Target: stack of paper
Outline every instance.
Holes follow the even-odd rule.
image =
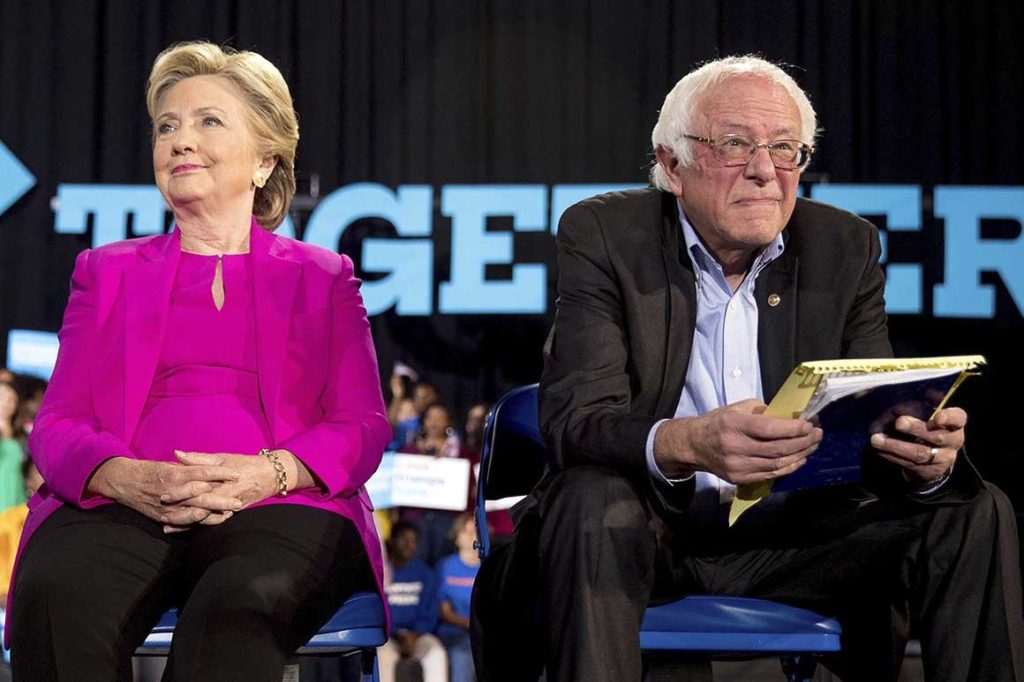
[[[769,417],[813,419],[825,433],[820,445],[799,470],[775,482],[738,487],[730,511],[730,524],[734,523],[740,515],[770,493],[857,482],[860,478],[862,453],[873,433],[890,431],[898,416],[908,415],[929,420],[944,406],[963,380],[985,361],[984,357],[975,355],[927,358],[873,359],[807,362],[795,368],[765,412]]]

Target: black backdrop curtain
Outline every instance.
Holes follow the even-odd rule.
[[[89,235],[55,235],[50,202],[59,183],[150,183],[152,176],[143,86],[155,54],[174,41],[202,38],[258,51],[280,67],[291,85],[302,130],[298,162],[301,192],[315,176],[324,192],[361,180],[397,185],[643,182],[650,159],[649,135],[664,95],[679,77],[703,60],[727,54],[754,53],[794,65],[791,71],[810,95],[824,133],[811,170],[833,182],[907,183],[929,187],[938,183],[1024,185],[1020,117],[1024,96],[1024,11],[1020,2],[744,1],[631,2],[584,0],[294,2],[225,0],[206,2],[0,1],[0,139],[36,176],[38,184],[0,217],[0,359],[9,328],[58,329],[74,255],[91,244]],[[400,317],[389,311],[371,321],[385,374],[398,358],[420,368],[461,411],[476,399],[492,399],[512,385],[537,380],[544,337],[552,317],[548,315]],[[1011,465],[1023,452],[1012,428],[1021,373],[1014,364],[1022,329],[1020,311],[996,276],[997,310],[995,320],[956,320],[904,315],[890,318],[894,341],[900,354],[987,353],[993,364],[986,377],[967,388],[965,397],[974,414],[974,457],[1022,501]],[[891,238],[891,252],[925,252],[926,285],[941,278],[942,232],[926,203],[922,232]],[[338,248],[358,258],[361,237],[394,233],[386,223],[365,221],[346,232]],[[434,215],[435,286],[447,273],[448,220],[438,212]],[[518,234],[516,251],[553,264],[549,238]],[[925,286],[925,308],[930,311],[931,287]],[[294,214],[299,233],[307,213]]]

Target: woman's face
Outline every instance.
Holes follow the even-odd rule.
[[[482,439],[486,419],[487,407],[482,404],[478,404],[471,407],[467,414],[465,428],[467,435],[478,440]]]
[[[17,410],[19,400],[18,395],[14,388],[7,384],[0,384],[0,421],[10,424],[13,417]]]
[[[423,418],[423,428],[424,432],[428,438],[441,438],[445,436],[447,430],[451,425],[451,421],[446,408],[435,406],[428,409]]]
[[[175,211],[200,201],[204,207],[215,209],[243,203],[251,209],[254,196],[252,179],[255,172],[261,169],[268,178],[267,162],[273,167],[272,161],[261,160],[247,117],[247,107],[235,85],[222,76],[198,76],[185,79],[174,86],[166,93],[159,105],[154,122],[153,164],[157,184],[164,197]]]

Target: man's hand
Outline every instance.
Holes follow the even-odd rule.
[[[666,477],[683,477],[698,471],[707,471],[733,484],[751,484],[771,480],[796,471],[817,447],[822,437],[822,431],[806,420],[773,418],[762,415],[766,406],[758,400],[750,399],[724,406],[698,417],[673,419],[663,424],[657,431],[654,447],[656,463]]]
[[[241,508],[242,500],[218,487],[236,483],[239,479],[239,473],[227,467],[212,465],[188,467],[173,463],[138,460],[122,457],[115,457],[107,460],[95,470],[86,488],[89,492],[106,497],[131,508],[151,519],[171,526],[184,526],[206,522],[209,517],[219,518]],[[201,507],[181,503],[184,499],[201,496],[205,504]]]
[[[933,421],[925,421],[905,415],[898,418],[895,423],[895,429],[907,438],[891,437],[879,432],[872,435],[871,444],[881,457],[902,467],[913,486],[924,489],[950,471],[965,440],[966,412],[959,408],[945,408],[939,412]]]

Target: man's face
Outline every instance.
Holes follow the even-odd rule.
[[[787,224],[794,208],[800,171],[776,169],[767,150],[761,147],[746,166],[726,166],[714,156],[710,147],[700,142],[687,141],[694,146],[695,163],[693,167],[683,167],[669,154],[659,152],[659,160],[665,169],[675,194],[679,197],[691,223],[720,262],[751,254],[771,242]],[[801,139],[801,121],[799,111],[789,94],[781,87],[760,76],[736,76],[714,87],[701,97],[693,130],[683,131],[692,135],[714,137],[730,134],[742,135],[761,143],[782,139]]]

